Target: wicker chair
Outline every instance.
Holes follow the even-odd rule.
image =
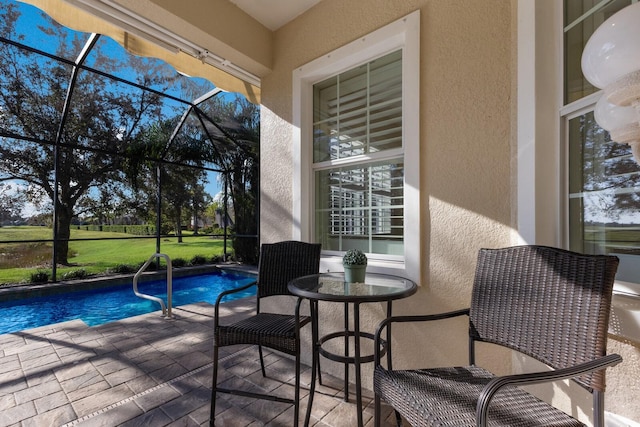
[[[380,341],[381,333],[391,322],[433,321],[464,315],[469,315],[469,352],[470,366],[415,370],[400,370],[384,369],[380,363],[380,353],[375,356],[374,386],[375,394],[375,425],[380,427],[381,399],[389,403],[396,411],[397,422],[401,424],[400,414],[413,426],[582,426],[580,422],[515,386],[535,384],[570,378],[593,395],[594,427],[604,427],[605,368],[623,361],[619,354],[605,355],[612,288],[618,262],[617,257],[602,255],[585,255],[554,248],[539,246],[519,246],[500,249],[481,249],[478,257],[470,308],[435,315],[392,317],[379,324],[375,338]],[[474,345],[476,341],[501,345],[528,355],[548,365],[551,371],[497,377],[475,364]]]
[[[215,304],[213,374],[210,420],[210,426],[214,425],[217,393],[226,393],[293,404],[295,413],[294,418],[296,427],[298,422],[300,394],[300,328],[310,322],[310,316],[300,316],[300,307],[301,299],[297,300],[295,314],[278,314],[262,312],[260,308],[260,302],[263,298],[279,295],[290,295],[287,288],[288,282],[294,278],[319,272],[321,245],[294,241],[288,241],[271,244],[262,244],[258,269],[258,278],[257,282],[232,290],[221,293]],[[241,390],[235,390],[218,387],[217,380],[219,347],[238,344],[253,344],[258,346],[261,366],[263,376],[266,376],[262,350],[263,346],[291,355],[295,355],[295,395],[293,399],[284,398],[270,394],[262,394]],[[244,290],[257,284],[257,301],[256,314],[231,325],[220,325],[219,320],[219,305],[226,295]]]

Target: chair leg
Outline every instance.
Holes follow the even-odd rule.
[[[594,405],[593,414],[593,427],[605,427],[604,416],[604,393],[594,389],[593,396],[593,407]]]
[[[213,355],[213,365],[212,386],[211,405],[210,410],[210,414],[209,425],[212,427],[215,425],[215,415],[217,388],[218,361],[218,347],[214,342]]]
[[[259,355],[261,370],[263,377],[266,377],[266,373],[265,368],[263,356],[262,346],[258,345]]]
[[[376,393],[374,396],[374,427],[381,427],[381,399]],[[395,411],[396,423],[397,427],[402,427],[402,419],[400,414],[396,409]]]
[[[318,301],[310,301],[310,309],[312,320],[311,329],[312,327],[312,353],[315,354],[316,352],[319,339],[319,333],[318,324],[319,312]],[[317,366],[317,376],[319,384],[323,386],[322,378],[320,362],[319,357],[316,362]]]
[[[298,427],[299,421],[300,396],[300,370],[301,372],[300,363],[300,349],[298,348],[295,361],[296,366],[295,369],[295,378],[294,401],[294,427]]]
[[[309,391],[308,396],[307,408],[304,423],[304,427],[308,427],[310,422],[310,418],[312,409],[314,394],[315,396],[316,377],[319,371],[318,366],[319,358],[319,354],[316,346],[317,340],[314,339],[314,343],[312,347],[312,357],[311,378]]]

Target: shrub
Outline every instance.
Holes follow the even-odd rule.
[[[43,283],[48,281],[49,279],[49,272],[44,270],[39,270],[30,274],[30,283]]]
[[[222,255],[215,255],[211,258],[210,262],[213,264],[221,263],[224,262],[224,256]]]
[[[128,274],[133,273],[137,271],[136,267],[131,265],[125,264],[119,264],[107,270],[107,272],[111,274]]]
[[[183,267],[187,265],[187,261],[182,258],[176,258],[172,260],[172,267]]]
[[[155,235],[155,225],[144,225],[92,225],[78,226],[77,229],[83,229],[89,231],[111,232],[124,233],[136,235]]]
[[[84,269],[76,269],[78,270],[74,270],[64,273],[62,276],[62,280],[66,280],[81,279],[85,278],[89,276],[88,272]]]
[[[193,265],[202,265],[207,263],[207,261],[206,257],[200,255],[196,255],[190,260],[190,264]]]

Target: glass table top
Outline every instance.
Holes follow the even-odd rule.
[[[364,283],[344,281],[344,273],[325,273],[300,277],[291,281],[288,286],[289,291],[295,295],[312,299],[331,301],[362,302],[386,301],[403,298],[412,295],[417,289],[415,282],[405,278],[392,275],[372,273],[367,273]]]

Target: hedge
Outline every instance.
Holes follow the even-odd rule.
[[[78,225],[76,229],[80,230],[123,233],[136,235],[147,236],[155,235],[155,225]]]

